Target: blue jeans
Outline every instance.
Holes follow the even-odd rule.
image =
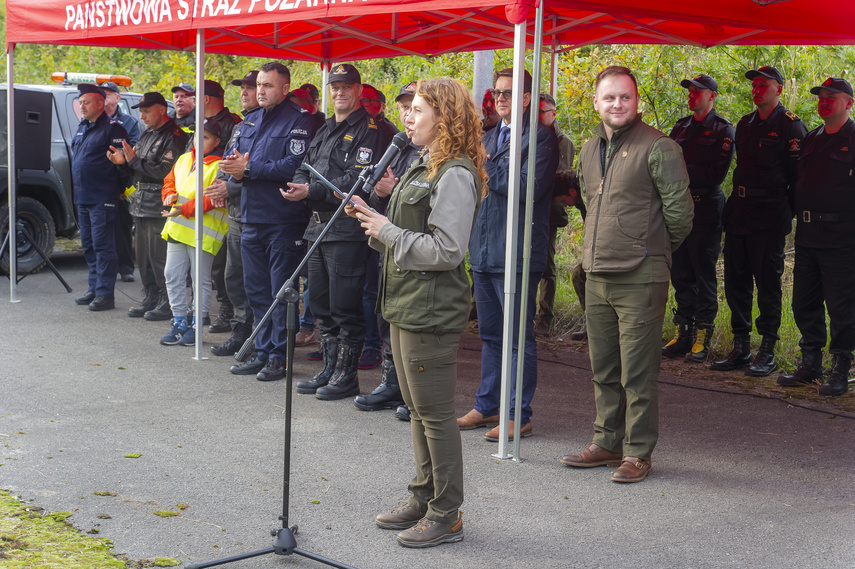
[[[260,322],[281,287],[293,273],[306,251],[306,245],[300,236],[288,235],[287,230],[280,225],[247,223],[243,225],[241,237],[241,254],[244,271],[244,285],[249,303],[256,323]],[[255,346],[259,360],[264,361],[275,356],[284,361],[286,357],[287,331],[286,325],[287,303],[280,303],[274,311],[268,323],[260,330],[255,339]]]
[[[303,313],[299,320],[299,325],[301,329],[308,330],[314,330],[316,319],[311,310],[309,298],[309,281],[307,276],[301,276],[300,279],[303,288],[302,297],[304,309]]]
[[[115,220],[119,204],[115,202],[94,204],[78,204],[78,223],[84,255],[89,267],[88,282],[88,290],[95,292],[96,296],[113,298],[118,268],[118,259],[114,229]]]
[[[501,375],[502,339],[504,311],[504,273],[493,273],[473,272],[475,296],[478,313],[479,334],[482,340],[481,382],[475,396],[475,409],[485,416],[493,416],[499,413],[501,390]],[[522,425],[529,423],[532,414],[531,403],[537,384],[537,349],[534,331],[534,319],[536,308],[536,292],[542,274],[533,272],[529,274],[528,301],[526,319],[525,356],[522,399]],[[516,281],[515,314],[513,333],[513,350],[511,376],[511,389],[510,418],[514,421],[516,394],[514,388],[516,380],[517,342],[522,274],[518,272]]]

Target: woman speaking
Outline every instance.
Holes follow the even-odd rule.
[[[470,292],[464,259],[478,206],[488,187],[479,113],[465,87],[456,80],[445,78],[419,81],[410,113],[405,122],[414,144],[425,146],[425,151],[394,188],[385,217],[359,202],[359,207],[348,206],[348,214],[358,218],[370,239],[369,244],[385,256],[377,304],[384,318],[390,324],[392,349],[403,398],[410,410],[416,472],[408,487],[412,497],[394,510],[378,515],[375,520],[380,528],[401,530],[396,539],[404,547],[422,548],[463,540],[462,513],[458,510],[463,501],[462,447],[454,406],[459,338],[468,320]]]

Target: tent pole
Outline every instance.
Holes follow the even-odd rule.
[[[472,98],[477,108],[481,108],[485,91],[492,86],[492,81],[494,62],[494,50],[474,51],[473,62],[473,77]]]
[[[17,234],[16,230],[17,210],[17,189],[15,147],[15,132],[14,57],[15,43],[9,43],[7,50],[7,153],[8,214],[9,262],[10,296],[10,302],[14,303],[21,302],[17,297]]]
[[[194,145],[196,150],[195,161],[196,184],[195,201],[195,230],[196,246],[195,255],[196,261],[194,283],[194,317],[196,321],[196,330],[195,355],[193,359],[200,360],[209,359],[202,356],[203,333],[204,327],[204,315],[202,311],[202,280],[203,230],[204,150],[204,87],[205,65],[205,29],[198,29],[196,41],[196,95]]]
[[[542,15],[543,5],[545,0],[541,0],[537,8],[535,24],[534,57],[532,68],[532,86],[528,156],[528,170],[525,200],[525,217],[523,243],[523,260],[520,296],[520,313],[518,335],[518,350],[515,391],[518,395],[515,401],[515,417],[521,417],[522,396],[524,374],[526,330],[528,325],[527,313],[529,296],[531,256],[531,238],[536,176],[537,152],[537,140],[539,120],[539,102],[541,71],[543,26]],[[513,459],[520,462],[520,435],[521,423],[518,419],[514,426]]]
[[[329,76],[331,64],[328,60],[321,63],[322,79],[322,84],[319,89],[321,96],[321,108],[324,113],[328,113],[329,95],[329,90],[327,86],[329,80]]]
[[[512,88],[514,95],[512,99],[512,117],[511,122],[514,126],[510,134],[509,174],[507,204],[505,266],[503,328],[503,347],[501,361],[501,389],[499,423],[499,447],[496,456],[503,459],[510,458],[507,453],[512,371],[512,348],[517,266],[517,238],[521,159],[521,128],[523,113],[522,100],[526,45],[526,22],[515,25]],[[518,350],[518,357],[522,357],[523,350]]]

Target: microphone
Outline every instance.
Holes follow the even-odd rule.
[[[363,186],[363,191],[370,193],[383,176],[390,165],[397,157],[403,148],[405,148],[409,140],[405,132],[400,132],[393,137],[390,145],[380,160],[375,166],[370,177]]]

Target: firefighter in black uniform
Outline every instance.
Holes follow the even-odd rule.
[[[315,393],[318,398],[326,400],[342,399],[359,393],[357,369],[363,346],[366,328],[362,299],[368,254],[367,238],[358,220],[342,214],[309,261],[310,305],[313,314],[319,319],[324,369],[310,381],[298,382],[298,393]],[[329,88],[334,106],[334,116],[327,119],[311,143],[304,162],[311,165],[346,194],[355,184],[360,171],[376,162],[389,143],[389,139],[360,103],[362,87],[360,73],[351,64],[340,64],[333,68],[329,77]],[[313,212],[305,236],[309,241],[315,241],[342,200],[313,178],[306,167],[302,165],[281,195],[291,201],[306,200]],[[360,197],[369,197],[359,190]]]
[[[803,142],[794,197],[797,224],[795,240],[795,256],[792,307],[796,323],[802,335],[800,343],[802,358],[801,366],[792,374],[779,376],[778,383],[784,386],[807,384],[822,378],[822,348],[826,345],[827,333],[823,303],[827,307],[831,333],[829,351],[833,355],[829,377],[818,389],[821,395],[839,396],[848,390],[848,378],[855,342],[855,249],[855,124],[849,117],[853,102],[853,88],[845,79],[829,78],[822,85],[811,89],[811,93],[818,96],[818,113],[825,123],[807,134]]]
[[[792,192],[795,181],[798,158],[806,129],[800,118],[779,103],[784,79],[776,68],[766,66],[746,72],[745,77],[752,81],[752,96],[757,109],[740,120],[736,129],[737,164],[733,177],[733,188],[722,213],[725,235],[724,254],[724,287],[726,299],[731,311],[731,325],[735,344],[727,357],[712,364],[711,369],[722,371],[736,370],[750,364],[746,374],[756,377],[768,376],[776,369],[774,350],[781,321],[782,299],[783,250],[786,236],[792,229]],[[757,286],[757,302],[760,313],[755,323],[763,341],[752,363],[750,340],[753,287]]]
[[[191,125],[195,125],[195,113],[196,97],[195,88],[191,85],[187,83],[180,83],[172,88],[173,98],[173,110],[169,110],[169,115],[176,123],[183,130],[189,134]]]
[[[161,193],[164,179],[187,146],[188,137],[167,114],[167,104],[161,93],[149,92],[132,108],[141,108],[141,120],[147,127],[134,148],[125,142],[123,149],[112,149],[111,160],[133,175],[135,188],[128,198],[129,211],[134,218],[135,230],[135,250],[145,296],[140,306],[129,308],[128,317],[144,317],[148,320],[168,320],[172,316],[165,284],[164,270],[166,258],[166,242],[161,236],[166,220],[161,214],[163,207]]]
[[[392,354],[389,325],[380,314],[376,314],[377,319],[384,342],[381,367],[381,383],[369,394],[356,396],[353,404],[360,410],[371,411],[383,409],[396,409],[395,416],[402,420],[409,420],[410,414],[402,398]],[[391,192],[412,164],[421,156],[423,147],[414,144],[411,138],[389,168],[383,178],[375,187],[368,201],[369,205],[378,212],[385,212],[390,200]],[[410,111],[416,88],[416,82],[411,82],[401,88],[395,100],[399,115],[400,122],[404,124]],[[378,256],[376,267],[369,266],[369,270],[375,270],[378,284],[383,261]]]
[[[733,157],[735,132],[731,123],[716,113],[714,105],[718,90],[717,82],[706,74],[681,81],[681,87],[688,89],[688,106],[693,114],[679,120],[669,135],[682,147],[695,208],[692,232],[673,254],[671,276],[677,307],[674,318],[676,329],[675,337],[662,349],[663,355],[671,358],[684,357],[688,362],[704,363],[709,353],[710,341],[718,308],[716,264],[720,253],[722,231],[721,216],[725,201],[721,186],[726,176]]]

